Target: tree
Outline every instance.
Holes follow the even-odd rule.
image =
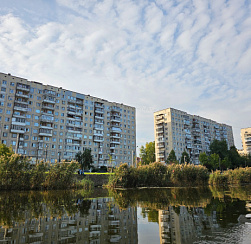
[[[181,160],[181,164],[188,163],[190,162],[190,158],[188,153],[185,151],[182,153]]]
[[[206,167],[209,171],[213,170],[213,168],[209,160],[209,156],[204,152],[201,152],[199,156],[199,160],[201,164],[202,165]]]
[[[165,161],[168,163],[178,163],[175,153],[176,152],[172,149],[168,156],[167,160]]]
[[[228,159],[230,162],[229,168],[230,166],[230,168],[234,168],[242,166],[242,163],[243,161],[237,150],[235,146],[231,146],[229,151],[228,152]]]
[[[141,146],[140,150],[140,154],[139,154],[142,159],[142,163],[145,164],[149,164],[153,162],[155,162],[155,143],[154,141],[152,142],[146,143],[145,147],[143,146]]]
[[[89,149],[85,148],[83,152],[81,152],[79,151],[75,156],[75,160],[80,163],[82,170],[86,169],[90,169],[92,167],[93,161],[93,156],[91,154],[91,149]]]
[[[218,154],[214,153],[215,154],[211,154],[209,157],[209,162],[214,170],[217,170],[215,169],[219,168],[220,160],[220,156]]]
[[[227,142],[224,140],[221,141],[214,139],[210,145],[210,154],[218,154],[221,160],[222,160],[226,157],[228,156],[228,149]]]
[[[8,157],[12,155],[13,153],[14,155],[14,153],[11,147],[8,147],[4,144],[0,144],[0,156],[3,156]]]

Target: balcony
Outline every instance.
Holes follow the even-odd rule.
[[[117,116],[111,116],[110,120],[113,122],[117,122],[120,123],[121,122],[121,118]]]
[[[28,92],[30,91],[30,87],[25,85],[19,84],[18,83],[16,89],[19,90],[20,90]]]
[[[111,130],[111,132],[118,132],[118,133],[122,131],[121,129],[116,127],[112,127]]]
[[[17,97],[27,98],[28,100],[29,96],[28,94],[20,93],[17,92],[15,95]]]
[[[25,119],[22,123],[22,121],[16,121],[12,119],[12,120],[11,124],[14,125],[25,126],[26,124],[25,123]]]
[[[52,125],[40,125],[40,128],[43,129],[53,129]]]
[[[103,138],[103,130],[102,133],[100,133],[101,131],[94,130],[93,133],[93,135],[98,136],[102,136]]]
[[[110,142],[116,144],[120,144],[120,141],[119,140],[111,139]]]
[[[27,112],[28,110],[28,108],[27,107],[23,108],[25,107],[15,106],[14,107],[13,109],[19,111]]]
[[[76,103],[82,105],[83,105],[83,100],[76,99]]]
[[[53,122],[54,120],[54,118],[51,114],[47,116],[46,115],[42,115],[40,119],[41,121],[48,122]]]
[[[102,120],[96,120],[95,118],[94,123],[96,124],[98,124],[103,125],[104,123],[104,121]],[[103,117],[102,118],[103,120]]]
[[[115,138],[120,139],[120,134],[111,134],[110,136],[111,138]]]
[[[47,98],[49,97],[44,97],[43,100],[43,102],[54,104],[55,104],[55,99]]]
[[[104,130],[104,129],[103,125],[98,124],[94,124],[94,129],[100,130]]]
[[[93,141],[96,142],[103,142],[104,140],[104,138],[100,136],[93,136]]]
[[[155,124],[159,125],[164,123],[164,121],[162,120],[160,120],[155,122],[157,123]]]
[[[17,100],[16,98],[15,103],[26,105],[28,105],[28,101],[24,100]]]
[[[95,108],[99,108],[103,109],[104,107],[105,106],[101,103],[95,103],[94,107],[95,105]]]
[[[104,109],[96,108],[96,106],[94,112],[99,114],[103,114],[104,113]]]
[[[160,148],[164,148],[165,146],[163,143],[161,144],[157,144],[157,147]]]
[[[11,128],[10,132],[11,131],[13,133],[17,133],[21,134],[25,133],[25,128]]]
[[[94,115],[95,119],[99,119],[103,120],[104,119],[103,115],[99,114],[101,115],[96,114]]]
[[[48,129],[46,129],[40,128],[39,131],[39,136],[52,136],[52,130]]]
[[[111,110],[111,112],[119,112],[120,114],[120,108],[118,107],[112,107]]]
[[[188,149],[192,149],[192,145],[190,144],[186,144],[186,148]]]

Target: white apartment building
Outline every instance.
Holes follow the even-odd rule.
[[[156,161],[161,162],[165,162],[168,156],[172,149],[174,150],[177,158],[180,161],[182,153],[185,151],[189,154],[191,161],[195,164],[199,164],[199,154],[202,152],[209,152],[209,148],[210,144],[214,139],[221,140],[226,140],[229,148],[234,145],[234,141],[233,136],[232,127],[228,125],[219,123],[212,120],[201,117],[196,115],[192,115],[182,111],[172,108],[168,108],[163,110],[155,112],[154,115],[155,148],[156,152]]]
[[[67,90],[60,87],[56,87],[18,77],[13,76],[9,74],[0,73],[0,141],[8,146],[12,146],[15,152],[21,154],[31,157],[34,162],[37,160],[43,160],[51,162],[74,159],[77,152],[82,151],[86,148],[91,148],[95,166],[118,166],[121,162],[124,163],[132,164],[136,146],[136,111],[134,107],[115,102],[110,102],[103,99]]]
[[[241,131],[241,136],[243,149],[242,154],[246,155],[251,154],[251,127],[247,128],[242,128]]]

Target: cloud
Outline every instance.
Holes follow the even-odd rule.
[[[109,0],[101,1],[85,0],[58,0],[51,4],[40,1],[38,5],[29,6],[26,1],[22,6],[22,1],[18,1],[18,10],[13,2],[5,8],[0,17],[0,49],[1,57],[0,62],[1,72],[11,73],[31,80],[35,80],[87,94],[104,98],[108,100],[120,102],[137,107],[137,140],[139,144],[154,140],[153,127],[153,112],[168,107],[172,107],[234,125],[234,134],[240,148],[238,127],[249,126],[250,116],[247,110],[250,106],[250,95],[251,90],[250,77],[251,47],[250,12],[251,4],[246,1],[206,1],[202,0],[186,1],[139,1],[127,0],[115,1]],[[49,12],[41,11],[38,19],[34,14],[37,7],[42,8],[44,3]],[[235,110],[238,116],[232,115]]]

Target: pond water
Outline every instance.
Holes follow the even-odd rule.
[[[189,243],[236,243],[251,244],[251,186],[244,187],[234,187],[227,189],[205,188],[164,188],[110,191],[98,188],[91,192],[81,191],[19,192],[0,192],[0,243],[110,243]]]

